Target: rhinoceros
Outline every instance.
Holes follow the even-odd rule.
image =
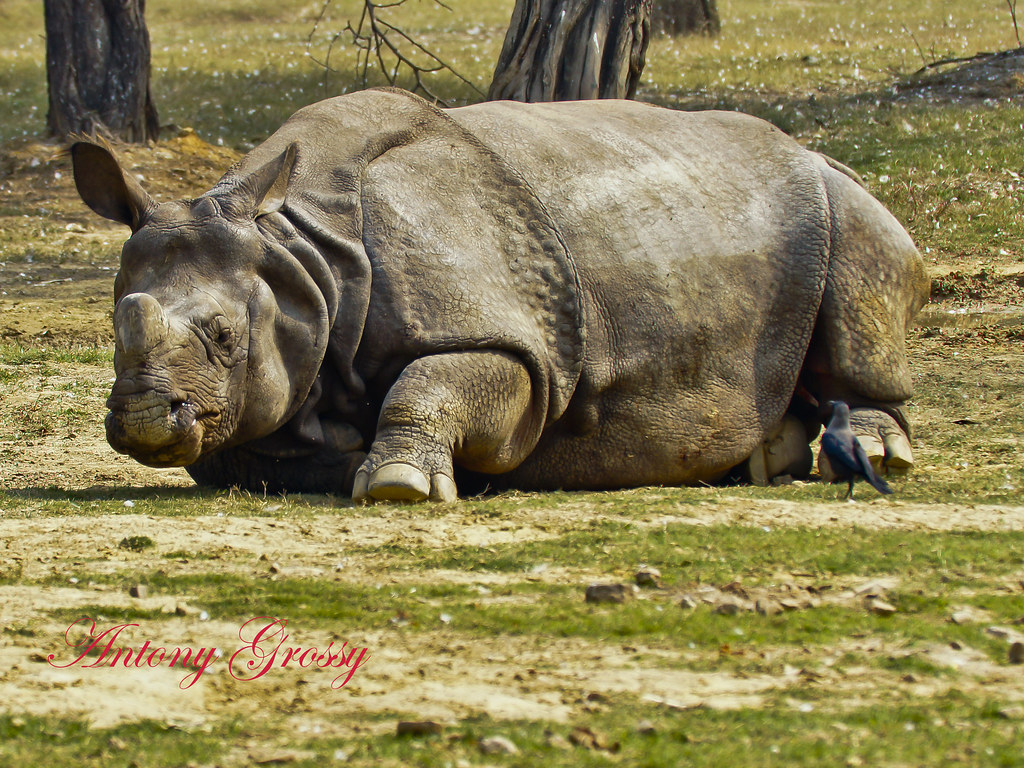
[[[803,148],[768,122],[731,112],[686,113],[628,101],[531,104],[492,102],[443,111],[406,92],[384,88],[333,98],[303,108],[196,199],[157,203],[100,143],[76,142],[71,151],[78,193],[97,214],[130,226],[114,287],[115,373],[105,426],[110,445],[150,466],[185,466],[196,482],[214,486],[350,494],[354,500],[455,500],[460,491],[483,489],[596,489],[714,482],[733,475],[763,482],[777,474],[812,470],[811,442],[821,427],[817,403],[840,399],[854,406],[853,426],[881,465],[904,468],[913,463],[904,404],[912,392],[904,341],[907,326],[929,293],[921,258],[908,234],[843,165]]]

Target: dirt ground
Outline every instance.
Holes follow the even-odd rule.
[[[804,668],[787,666],[781,675],[699,673],[651,660],[667,654],[657,643],[628,645],[595,641],[506,637],[465,641],[441,625],[435,630],[372,629],[348,641],[371,649],[372,659],[343,692],[331,690],[329,671],[281,670],[255,684],[232,679],[222,658],[207,675],[206,683],[181,691],[180,672],[163,668],[102,675],[103,670],[58,669],[46,663],[46,654],[64,654],[63,626],[43,618],[56,609],[87,604],[166,611],[157,640],[164,645],[239,647],[238,625],[189,612],[172,617],[182,598],[134,597],[101,584],[36,587],[0,584],[0,646],[0,701],[15,702],[27,713],[81,715],[100,727],[144,716],[195,728],[233,714],[281,718],[302,735],[392,730],[393,723],[365,719],[374,713],[411,710],[422,718],[449,722],[474,713],[565,722],[588,707],[601,707],[588,694],[633,694],[674,707],[753,707],[769,692],[792,685]],[[19,510],[0,510],[0,577],[17,571],[22,579],[58,582],[71,563],[86,563],[98,573],[264,572],[270,560],[285,574],[406,589],[424,582],[470,583],[491,591],[513,576],[442,571],[392,571],[385,559],[345,556],[346,542],[368,546],[411,535],[419,546],[489,545],[557,535],[568,513],[577,524],[609,513],[591,504],[552,509],[536,496],[506,518],[481,520],[459,509],[381,508],[369,517],[332,509],[296,520],[207,516],[174,518],[136,514],[127,504],[122,515],[46,515],[48,498],[86,489],[122,497],[192,484],[183,470],[150,470],[110,451],[103,438],[102,405],[113,374],[103,366],[71,362],[55,371],[34,369],[14,386],[0,378],[0,419],[6,426],[0,445],[0,484],[19,498]],[[0,341],[63,348],[112,344],[110,292],[123,228],[99,222],[75,197],[68,160],[50,145],[28,141],[6,145],[0,153],[0,240],[41,243],[25,257],[0,263]],[[1008,253],[967,266],[935,259],[928,266],[935,283],[933,298],[909,338],[914,375],[921,381],[993,364],[1024,371],[1024,263]],[[924,504],[877,499],[844,506],[742,498],[721,489],[707,489],[707,502],[644,523],[656,527],[666,523],[896,527],[926,530],[1024,530],[1024,504]],[[156,197],[186,196],[211,185],[237,156],[186,133],[150,149],[126,150],[124,156]],[[960,667],[959,689],[985,685],[990,694],[1022,699],[1019,682],[980,653],[935,646],[935,661]],[[917,685],[939,687],[946,683],[909,683],[873,667],[829,678],[836,697],[863,702]],[[983,423],[998,417],[1006,402],[974,400],[961,415],[917,411],[918,422],[965,417]],[[606,574],[550,568],[535,578],[584,585]],[[159,552],[137,554],[118,549],[117,542],[130,535],[146,535],[159,542]],[[180,550],[202,553],[203,559],[167,560],[160,554]],[[327,645],[328,636],[305,631],[304,642]],[[930,464],[927,449],[921,455],[923,471],[954,471]],[[897,641],[866,650],[879,653],[898,652]],[[828,657],[820,657],[817,674],[829,676]],[[852,596],[859,585],[850,582],[835,592]]]

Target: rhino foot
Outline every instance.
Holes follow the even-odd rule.
[[[751,455],[747,463],[747,470],[751,484],[762,486],[768,485],[773,478],[785,474],[801,477],[807,477],[813,465],[813,455],[808,444],[807,432],[802,422],[792,415],[786,415],[780,423],[767,434],[762,444]]]
[[[892,416],[883,411],[872,408],[856,408],[851,410],[850,425],[878,475],[892,474],[899,475],[907,473],[913,466],[914,458],[909,439]],[[836,475],[823,451],[820,450],[817,461],[819,472],[824,481],[832,482]]]
[[[457,500],[457,488],[452,478],[441,472],[435,473],[428,478],[427,474],[413,465],[403,462],[393,462],[381,466],[371,472],[362,468],[356,473],[352,495],[353,501],[360,503],[372,503],[376,501],[394,501],[417,502],[427,500],[442,502],[452,502]]]

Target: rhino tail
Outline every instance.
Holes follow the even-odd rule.
[[[822,153],[815,153],[831,168],[847,176],[863,188],[867,188],[866,182],[855,170],[829,156]]]

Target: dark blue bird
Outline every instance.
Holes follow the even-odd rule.
[[[848,405],[841,401],[830,401],[833,411],[831,420],[821,439],[821,446],[830,463],[837,480],[848,480],[849,488],[845,498],[852,499],[854,483],[857,477],[862,477],[881,493],[886,494],[894,493],[889,485],[876,474],[872,465],[864,450],[850,426],[850,410]]]

